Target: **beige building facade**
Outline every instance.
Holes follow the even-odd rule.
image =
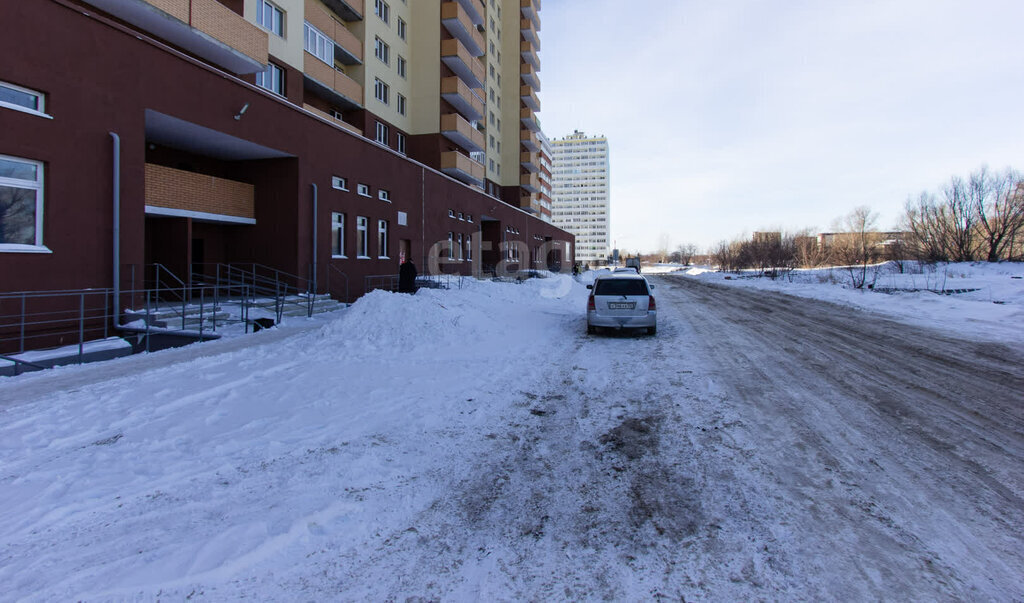
[[[539,99],[540,0],[244,0],[244,18],[268,32],[270,64],[255,76],[256,84],[301,103],[305,108],[451,176],[530,213],[541,215]]]

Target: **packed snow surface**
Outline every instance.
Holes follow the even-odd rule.
[[[559,275],[518,284],[472,281],[460,289],[369,293],[346,310],[315,319],[295,319],[261,333],[84,366],[71,366],[0,381],[0,600],[211,600],[598,599],[898,598],[913,596],[911,578],[873,569],[850,570],[877,552],[881,567],[915,545],[911,534],[895,553],[884,540],[858,543],[858,509],[883,503],[851,498],[849,507],[806,506],[818,522],[844,527],[835,534],[802,529],[792,500],[774,496],[780,477],[763,469],[779,461],[758,450],[756,427],[723,392],[720,368],[687,353],[687,311],[660,300],[657,337],[586,337],[583,318],[587,291],[581,282]],[[850,292],[824,282],[772,284],[711,274],[659,277],[657,295],[674,278],[711,278],[737,286],[765,286],[941,325],[1017,348],[1021,342],[1024,301],[1020,266],[956,267],[981,293],[947,296],[924,292],[894,294]],[[911,565],[938,564],[928,597],[1022,599],[1020,524],[1006,526],[1001,540],[977,535],[966,521],[948,523],[949,540]],[[859,455],[864,444],[836,427],[836,462]],[[908,511],[890,511],[887,521],[914,527]],[[810,558],[832,551],[843,561],[830,567]],[[919,501],[933,492],[905,492],[906,501]],[[1021,466],[998,468],[998,472],[1020,478]],[[921,528],[922,541],[946,529]],[[987,566],[993,576],[961,576]],[[811,492],[809,484],[787,484],[788,490]]]

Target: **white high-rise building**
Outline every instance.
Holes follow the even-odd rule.
[[[552,224],[576,236],[576,261],[593,265],[606,263],[609,254],[610,220],[610,190],[609,186],[610,166],[608,141],[604,136],[589,136],[577,130],[573,134],[552,141]]]

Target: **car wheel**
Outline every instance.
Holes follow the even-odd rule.
[[[648,327],[647,331],[648,335],[652,336],[656,334],[657,328],[656,326],[651,326],[653,327]]]

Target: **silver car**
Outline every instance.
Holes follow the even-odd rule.
[[[618,272],[599,277],[588,288],[591,292],[588,298],[587,317],[587,331],[592,334],[603,328],[620,329],[646,329],[650,335],[656,334],[657,322],[656,302],[652,292],[653,288],[644,277],[632,272]]]

